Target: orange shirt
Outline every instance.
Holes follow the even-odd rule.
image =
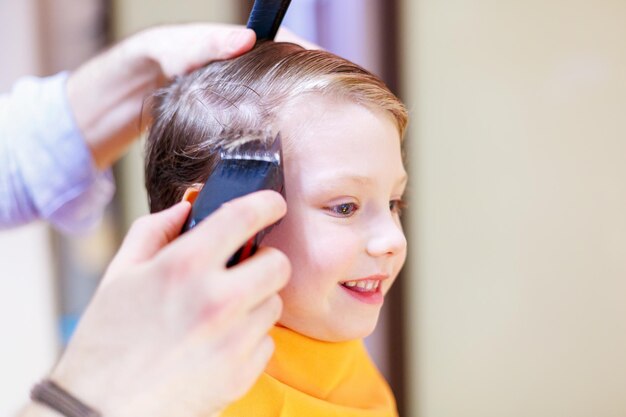
[[[221,417],[330,417],[334,416],[349,417],[398,417],[394,396],[388,385],[370,358],[361,340],[333,343],[312,339],[283,327],[275,327],[270,333],[275,342],[275,352],[266,369],[254,386],[244,397],[227,408]]]

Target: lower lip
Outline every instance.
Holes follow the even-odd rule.
[[[383,303],[384,297],[381,290],[382,284],[374,291],[370,292],[361,292],[351,289],[340,284],[339,285],[342,289],[346,291],[349,295],[366,304],[379,305]]]

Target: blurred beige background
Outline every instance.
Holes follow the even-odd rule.
[[[403,283],[405,357],[389,358],[404,365],[403,416],[430,417],[621,417],[626,415],[626,163],[626,5],[623,0],[575,1],[396,0],[398,31],[400,66],[400,92],[411,110],[412,126],[407,140],[411,206],[406,220],[411,252]],[[45,225],[37,224],[24,229],[0,233],[0,290],[2,342],[0,350],[0,414],[7,415],[24,402],[30,385],[51,365],[59,351],[52,314],[58,308],[54,285],[55,257],[50,233]],[[50,15],[34,0],[0,1],[0,88],[5,92],[17,75],[47,73],[38,23]],[[116,39],[151,23],[189,20],[236,21],[241,13],[239,1],[112,1],[111,30]],[[125,226],[145,209],[137,149],[117,168],[120,209]]]
[[[414,116],[410,140],[413,195],[411,238],[410,301],[407,312],[411,349],[411,415],[426,417],[476,416],[615,417],[626,415],[626,29],[626,1],[492,1],[420,0],[403,2],[404,87]]]

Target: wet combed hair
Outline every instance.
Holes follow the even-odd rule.
[[[408,119],[406,108],[379,78],[357,65],[326,51],[304,49],[298,45],[287,43],[267,42],[256,47],[251,51],[235,59],[215,62],[179,78],[156,92],[149,102],[153,122],[146,143],[145,178],[151,212],[160,211],[180,201],[186,189],[195,184],[202,184],[208,177],[216,162],[216,144],[224,138],[225,132],[254,129],[265,129],[274,123],[282,108],[292,100],[306,93],[317,93],[345,99],[389,114],[403,139]]]

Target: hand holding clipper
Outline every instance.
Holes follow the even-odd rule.
[[[243,133],[230,148],[224,146],[219,152],[219,158],[216,165],[193,204],[191,212],[183,228],[182,232],[189,230],[216,210],[223,204],[236,198],[261,190],[267,189],[277,191],[285,198],[284,177],[282,159],[282,147],[280,133],[275,138],[267,137],[258,137],[258,132],[251,131]],[[254,236],[229,259],[227,266],[233,266],[251,256],[255,253],[264,236],[270,231],[271,227],[265,229]]]

